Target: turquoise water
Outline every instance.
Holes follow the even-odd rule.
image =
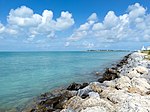
[[[100,71],[114,63],[118,60],[124,56],[129,53],[127,52],[0,52],[0,108],[7,109],[20,106],[22,105],[30,99],[42,93],[61,86],[64,86],[72,82],[88,82],[94,80],[96,80],[97,77],[91,72],[96,71]]]

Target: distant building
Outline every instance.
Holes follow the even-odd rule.
[[[149,46],[146,48],[143,46],[141,50],[143,51],[144,50],[150,50],[150,46]]]
[[[141,51],[145,50],[147,49],[143,46],[141,50],[143,50]]]

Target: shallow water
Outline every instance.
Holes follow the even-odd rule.
[[[0,52],[0,108],[7,109],[15,107],[21,106],[27,102],[30,99],[42,93],[61,86],[64,86],[72,82],[89,82],[95,80],[96,80],[97,77],[92,74],[90,74],[94,71],[102,71],[105,67],[109,67],[109,66],[125,56],[129,52]]]

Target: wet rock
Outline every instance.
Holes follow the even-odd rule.
[[[98,82],[103,83],[104,81],[108,81],[113,80],[116,78],[118,78],[118,75],[116,74],[110,74],[104,73],[103,76],[103,78],[98,79]]]
[[[77,94],[77,91],[60,90],[59,90],[56,90],[50,93],[42,94],[38,99],[36,104],[34,108],[31,108],[33,109],[29,111],[32,112],[33,111],[38,112],[55,112],[53,111],[57,112],[58,110],[58,112],[63,109],[63,106],[67,101],[68,100],[72,97]]]
[[[87,86],[88,86],[88,83],[79,84],[74,82],[75,83],[73,83],[69,86],[68,86],[67,90],[77,90],[82,89]]]
[[[116,78],[118,78],[118,72],[116,68],[108,68],[107,70],[106,68],[105,74],[104,72],[103,77],[98,79],[98,82],[103,83],[104,81],[108,81],[112,80]]]

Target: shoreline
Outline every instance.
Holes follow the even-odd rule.
[[[97,80],[100,75],[100,78],[102,73],[103,73],[106,67],[110,67],[114,65],[120,61],[127,53],[117,53],[115,54],[120,54],[116,57],[112,58],[111,57],[113,56],[110,56],[112,55],[108,56],[109,58],[107,58],[107,63],[104,64],[104,65],[100,63],[100,65],[99,67],[99,63],[95,64],[96,67],[93,69],[85,69],[85,71],[87,70],[90,72],[81,72],[81,74],[78,74],[79,78],[79,80],[75,80],[76,78],[69,82],[65,84],[61,84],[61,85],[54,88],[52,88],[42,91],[39,93],[35,95],[33,95],[33,97],[29,99],[29,97],[26,101],[22,102],[19,102],[20,98],[19,97],[17,98],[18,102],[17,102],[12,105],[6,104],[5,106],[5,102],[3,103],[2,104],[0,110],[2,112],[6,112],[10,111],[17,112],[21,112],[21,111],[26,105],[27,104],[30,102],[32,102],[33,99],[35,99],[42,94],[48,92],[52,91],[59,88],[66,87],[72,83],[72,82],[81,83],[85,82],[89,82],[89,83]],[[59,79],[56,80],[61,82],[61,80]],[[101,60],[101,56],[100,58],[98,57],[99,60]],[[8,97],[4,100],[6,101]],[[90,65],[88,66],[92,66],[94,65]],[[98,73],[98,74],[96,73],[97,71]],[[120,58],[116,58],[118,57],[119,57]],[[18,95],[17,93],[16,96]],[[111,59],[109,59],[110,57]],[[84,67],[86,67],[85,65]],[[99,74],[100,72],[101,74]],[[51,82],[50,84],[52,84]],[[9,102],[8,100],[7,102]]]
[[[141,53],[135,52],[130,54],[129,54],[122,59],[119,63],[112,67],[107,69],[106,70],[103,74],[103,78],[99,78],[97,82],[85,83],[81,84],[75,83],[70,84],[68,87],[63,89],[57,90],[43,94],[37,99],[31,107],[28,107],[21,111],[26,112],[47,112],[45,111],[51,112],[55,111],[56,112],[97,112],[102,111],[107,112],[111,112],[115,111],[118,112],[127,111],[125,112],[132,111],[150,111],[150,102],[149,104],[150,98],[150,77],[146,80],[148,76],[149,73],[148,66],[150,62],[144,59],[145,55]]]
[[[30,112],[35,111],[35,112],[39,111],[43,111],[44,112],[48,105],[49,111],[59,111],[63,109],[62,106],[62,105],[59,107],[56,106],[56,108],[52,107],[49,108],[49,104],[46,104],[45,106],[45,102],[49,100],[52,101],[50,105],[53,105],[53,103],[58,103],[58,104],[62,101],[58,102],[57,101],[55,102],[54,100],[59,100],[59,98],[65,100],[63,99],[67,100],[65,99],[69,100],[72,97],[77,95],[77,93],[76,92],[81,89],[83,89],[89,85],[91,83],[85,83],[81,84],[73,82],[74,83],[70,84],[67,88],[67,86],[62,88],[62,87],[57,89],[51,90],[53,91],[47,92],[45,93],[40,95],[40,96],[36,98],[34,102],[31,103],[33,103],[32,106],[28,106],[28,105],[25,107],[26,108],[20,111],[27,112],[25,111]],[[106,68],[103,73],[99,72],[95,73],[95,75],[98,75],[96,76],[101,78],[98,78],[98,81],[101,82],[100,80],[104,80],[102,81],[108,80],[112,80],[116,78],[117,78],[118,73],[118,71],[119,73],[118,68],[124,65],[126,61],[129,57],[131,54],[130,52],[129,54],[125,56],[119,61],[118,61],[109,68]],[[40,105],[40,109],[42,107],[43,110],[38,110],[38,109]],[[83,98],[85,98],[89,96],[83,95]],[[63,94],[67,94],[69,96],[66,96]],[[64,95],[66,97],[61,98]],[[58,99],[56,98],[59,97]],[[41,106],[43,105],[44,107]],[[109,75],[110,74],[112,75]]]

